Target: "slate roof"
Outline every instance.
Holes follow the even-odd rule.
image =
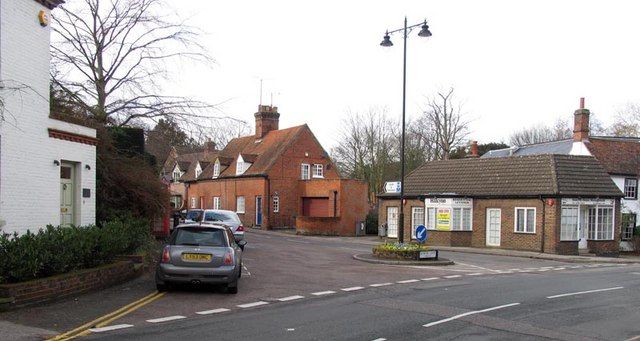
[[[447,160],[427,162],[405,177],[405,196],[426,197],[436,195],[483,197],[534,197],[541,196],[600,197],[622,197],[623,195],[597,160],[591,156],[547,155]],[[384,197],[398,196],[398,193],[381,195]]]
[[[312,134],[308,126],[304,125],[283,129],[270,131],[260,139],[253,135],[236,138],[230,141],[224,149],[220,152],[219,157],[221,168],[219,178],[236,177],[236,162],[238,155],[242,155],[245,162],[250,162],[251,166],[240,176],[264,176],[278,159],[297,138],[305,130]],[[214,162],[204,170],[198,179],[211,179],[213,176],[213,170]],[[225,168],[221,165],[229,165]]]
[[[489,151],[481,156],[483,158],[494,157],[517,156],[531,155],[550,154],[562,154],[567,155],[570,153],[573,143],[573,139],[565,139],[556,141],[520,146],[513,147]]]
[[[588,140],[584,142],[589,152],[601,162],[606,171],[610,174],[621,175],[640,176],[640,138],[620,137],[608,137],[590,136]],[[533,155],[556,154],[569,155],[573,144],[573,139],[566,139],[557,141],[521,146],[489,151],[481,156],[481,158]]]

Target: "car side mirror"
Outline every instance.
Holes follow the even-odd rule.
[[[243,247],[247,244],[247,241],[243,239],[244,240],[240,240],[239,242],[236,243],[240,246]]]

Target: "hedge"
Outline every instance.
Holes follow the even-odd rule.
[[[95,267],[110,262],[118,255],[134,253],[144,245],[152,238],[150,232],[148,223],[144,220],[128,217],[105,223],[101,227],[93,225],[87,226],[55,227],[50,225],[34,234],[29,231],[21,235],[4,233],[0,235],[0,283],[13,283],[65,273],[76,270]]]

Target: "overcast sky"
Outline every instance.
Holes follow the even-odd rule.
[[[386,30],[402,28],[405,15],[410,26],[427,20],[433,36],[427,39],[417,36],[419,28],[412,32],[407,40],[407,117],[416,117],[425,106],[426,98],[450,87],[455,88],[455,102],[460,103],[470,125],[470,138],[483,143],[507,141],[512,132],[539,124],[552,124],[559,117],[571,122],[580,97],[586,97],[586,106],[605,125],[611,124],[615,112],[629,102],[640,103],[640,1],[634,0],[557,0],[515,1],[505,0],[357,1],[337,0],[313,1],[245,0],[231,1],[185,0],[173,4],[189,23],[205,32],[203,42],[217,63],[211,68],[184,66],[176,71],[180,76],[167,90],[218,103],[224,114],[248,121],[252,126],[259,103],[279,107],[281,129],[307,123],[328,151],[335,146],[340,122],[352,112],[365,112],[373,108],[387,108],[389,115],[400,121],[402,105],[402,34],[391,35],[394,47],[384,48],[379,45]]]

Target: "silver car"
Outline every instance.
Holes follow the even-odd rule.
[[[240,246],[244,246],[247,242],[243,240],[237,243],[230,229],[224,226],[193,223],[178,226],[170,236],[162,252],[161,258],[156,268],[156,286],[159,291],[166,291],[174,284],[225,284],[228,292],[234,294],[238,293],[238,280],[241,276],[242,264],[242,250]]]
[[[235,238],[236,242],[238,242],[244,239],[245,232],[245,228],[236,212],[228,210],[210,209],[205,209],[201,217],[201,223],[217,223],[227,225],[231,230]]]

